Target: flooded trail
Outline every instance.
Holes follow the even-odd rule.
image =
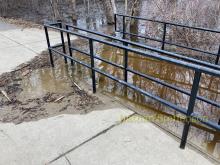
[[[181,137],[183,128],[183,121],[184,117],[180,114],[165,106],[155,101],[117,83],[109,79],[102,75],[97,74],[97,85],[99,90],[118,99],[124,104],[133,107],[133,110],[146,117],[146,119],[151,121],[176,136]],[[163,81],[164,82],[180,87],[185,91],[190,91],[192,86],[194,74],[192,70],[188,69],[172,64],[144,57],[133,53],[129,53],[129,60],[128,64],[130,68]],[[188,108],[189,96],[166,87],[136,75],[129,73],[128,76],[128,82],[146,91],[162,98],[186,109]],[[220,132],[215,131],[201,125],[197,122],[194,122],[190,132],[189,139],[190,143],[203,151],[208,153],[220,161]],[[220,102],[220,79],[208,76],[203,74],[200,84],[199,95],[217,102]],[[95,54],[101,57],[116,64],[123,65],[124,51],[110,46],[100,45]],[[195,112],[200,114],[210,120],[218,123],[220,118],[220,109],[201,101],[197,101],[195,107]],[[96,66],[103,71],[112,75],[122,80],[124,79],[124,71],[101,61],[96,60]],[[79,73],[77,76],[91,84],[90,75],[89,70],[76,64],[75,66]],[[75,53],[73,56],[89,64],[90,59],[84,55],[79,53]]]
[[[72,90],[70,78],[78,84],[85,81],[91,89],[91,78],[90,71],[84,67],[77,64],[73,67],[69,67],[63,64],[63,60],[59,60],[55,70],[47,68],[38,69],[31,74],[31,76],[21,82],[21,84],[23,91],[17,96],[23,101],[30,99],[38,99],[41,97],[53,101],[65,94],[61,91],[67,91]],[[183,116],[149,98],[145,97],[140,94],[113,81],[101,75],[97,74],[96,80],[99,91],[117,99],[124,104],[133,107],[133,110],[146,117],[154,123],[176,136],[181,137],[183,126],[183,122],[178,120],[173,120],[174,116],[179,116],[183,120]],[[190,91],[192,85],[194,73],[190,70],[174,65],[130,53],[129,56],[129,67],[135,70],[151,76],[173,85],[180,87],[185,90]],[[220,161],[220,133],[204,127],[195,123],[191,128],[189,138],[189,142],[204,151],[208,153]],[[133,74],[129,73],[128,76],[128,81],[136,86],[164,99],[182,107],[187,108],[189,97],[181,93],[175,91]],[[202,78],[199,91],[199,95],[200,95],[220,103],[220,79],[210,77],[206,75],[202,75]],[[100,31],[106,31],[106,33],[110,33],[110,29],[101,27],[105,21],[105,20],[99,12],[95,14],[102,18],[95,19],[96,17],[87,17],[93,12],[84,14],[83,10],[77,24],[85,28]],[[123,65],[123,50],[113,48],[109,46],[97,44],[96,50],[96,54],[105,59],[118,64]],[[220,109],[197,100],[195,111],[199,113],[203,116],[208,116],[210,120],[218,122],[220,118]],[[121,79],[123,79],[123,70],[118,69],[103,62],[96,60],[96,67]],[[59,113],[69,104],[69,100],[72,101],[77,98],[71,96],[64,99],[64,104],[60,104],[52,103],[51,109]],[[75,57],[89,63],[90,59],[84,55],[78,53],[74,53]],[[73,112],[68,110],[64,113],[85,113],[83,110],[86,103],[79,104],[79,110]],[[43,114],[38,115],[42,118],[55,113],[51,111],[44,114],[46,107],[48,110],[48,105],[43,103]],[[5,122],[11,122],[16,115],[15,111],[7,116],[12,116]],[[31,111],[25,120],[29,121],[31,117],[36,118]],[[30,102],[32,107],[37,107]],[[92,107],[95,102],[90,102]],[[39,22],[43,22],[41,18]]]

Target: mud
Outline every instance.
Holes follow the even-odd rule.
[[[74,113],[82,114],[90,112],[95,109],[101,109],[100,105],[104,108],[103,102],[97,97],[92,94],[91,89],[87,88],[82,88],[86,90],[82,90],[76,86],[72,76],[67,74],[62,74],[59,72],[65,72],[67,66],[63,63],[63,59],[59,59],[54,56],[55,64],[61,63],[64,65],[57,65],[60,66],[54,69],[50,67],[50,63],[48,59],[48,54],[45,50],[41,55],[36,57],[28,63],[20,65],[14,72],[6,73],[0,76],[0,89],[6,92],[11,101],[9,101],[1,92],[0,97],[0,122],[12,122],[18,124],[24,122],[33,121],[52,116],[65,113],[76,114]],[[74,69],[73,68],[69,68],[73,73]]]

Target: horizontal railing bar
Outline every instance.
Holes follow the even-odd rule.
[[[54,49],[50,47],[49,46],[49,50],[53,51],[53,52],[58,54],[64,57],[66,57],[66,58],[76,62],[86,67],[91,69],[91,66],[81,61],[79,61],[76,59],[70,56],[65,55],[65,54]]]
[[[89,56],[91,55],[87,52],[86,52],[74,47],[70,47],[72,51],[73,50],[74,50],[80,53],[84,54],[88,56]]]
[[[220,104],[219,104],[216,102],[208,99],[201,96],[197,96],[197,99],[201,101],[205,102],[213,106],[215,106],[219,108],[220,108]]]
[[[121,69],[124,69],[123,66],[119,65],[115,63],[113,63],[104,59],[103,59],[98,56],[94,55],[94,58],[100,60],[104,62],[112,65]],[[71,49],[86,55],[89,56],[90,56],[90,54],[81,50],[76,48],[70,47]]]
[[[152,38],[145,36],[132,33],[120,31],[121,30],[117,30],[116,32],[125,33],[123,34],[131,35],[137,37],[146,39],[151,40],[158,42],[161,42],[159,43],[164,42],[162,40],[154,38]]]
[[[136,74],[142,77],[157,83],[165,86],[177,91],[189,96],[190,96],[190,92],[186,91],[182,89],[178,88],[177,87],[162,81],[157,79],[145,74],[139,72],[129,68],[127,68],[128,71],[134,74]]]
[[[217,54],[210,52],[195,48],[185,46],[174,43],[168,42],[169,41],[164,41],[164,43],[169,45],[173,45],[179,47],[191,50],[203,53],[215,56],[217,56]],[[163,41],[158,39],[148,37],[132,33],[125,32],[125,34],[134,36],[146,39],[151,40],[162,43]],[[116,31],[122,33],[124,32],[121,31]]]
[[[188,57],[178,54],[166,51],[167,50],[163,50],[148,46],[138,43],[123,39],[121,39],[111,36],[98,32],[96,32],[86,29],[77,27],[72,25],[68,25],[68,26],[79,30],[88,32],[92,34],[99,35],[99,36],[108,38],[114,40],[126,43],[131,45],[136,46],[147,49],[152,51],[156,51],[154,52],[165,54],[169,56],[181,59],[189,62],[193,62],[201,65],[215,69],[220,70],[220,66],[216,65],[206,62],[189,57]]]
[[[150,76],[144,74],[137,71],[135,71],[129,68],[127,68],[127,71],[131,72],[145,78],[160,84],[165,86],[182,93],[187,95],[190,96],[190,92],[188,91],[182,90],[184,89],[177,88],[177,87],[167,83],[159,80]],[[220,104],[217,103],[201,96],[197,96],[198,101],[199,100],[207,103],[220,108]],[[112,65],[121,69],[123,69],[125,68],[121,65],[119,65],[115,63],[113,63],[99,57],[99,56],[95,56],[93,57],[104,62]],[[85,54],[85,55],[90,56],[90,54],[81,50],[76,48],[70,47],[71,49],[79,52]]]
[[[126,86],[139,92],[144,95],[157,101],[163,104],[164,105],[165,105],[183,114],[186,114],[186,111],[182,108],[175,105],[165,100],[160,98],[160,97],[153,95],[135,86],[122,80],[120,80],[111,75],[100,70],[101,69],[94,68],[95,71],[106,76],[107,77],[117,82],[121,83],[121,84]]]
[[[157,79],[145,74],[141,73],[137,71],[131,70],[133,69],[128,68],[127,70],[130,72],[138,75],[152,81],[165,86],[171,89],[175,90],[189,96],[192,94],[190,92],[183,89],[179,88],[175,86],[162,81]],[[210,100],[201,96],[197,96],[198,101],[199,100],[215,106],[220,108],[220,104],[219,104],[216,102]]]
[[[158,23],[171,25],[176,26],[188,28],[199,30],[204,31],[216,33],[220,33],[220,31],[218,30],[211,29],[207,28],[199,27],[195,27],[186,25],[180,24],[169,22],[156,20],[150,19],[145,18],[141,17],[132,16],[120,14],[117,14],[115,15],[122,16],[130,18],[143,20],[152,22],[156,22]]]
[[[156,59],[161,60],[172,63],[176,64],[179,66],[188,67],[189,69],[198,70],[204,73],[206,73],[215,76],[220,77],[220,71],[209,68],[195,64],[190,63],[176,59],[172,59],[172,58],[159,55],[153,54],[149,54],[144,51],[139,50],[122,45],[117,44],[110,42],[102,40],[92,37],[84,35],[78,33],[63,29],[47,25],[45,25],[46,27],[54,29],[68,33],[72,35],[75,35],[83,38],[92,39],[97,42],[98,42],[112,46],[122,49],[124,49],[134,53],[142,55],[146,57],[150,57]]]
[[[121,69],[123,69],[125,68],[121,65],[108,61],[98,56],[94,55],[94,58],[102,61],[108,64],[112,65]]]
[[[63,44],[56,44],[58,45],[51,46],[51,48],[55,48],[53,49],[58,48],[63,46]]]
[[[172,42],[165,41],[165,43],[169,45],[173,45],[179,47],[191,50],[203,53],[215,56],[217,56],[217,54],[210,52],[206,51],[196,48],[189,47],[181,45],[174,43],[170,43]]]
[[[198,122],[202,123],[210,127],[219,131],[220,131],[220,125],[218,125],[218,124],[211,121],[210,120],[206,121],[197,114],[196,113],[192,113],[191,117],[195,119],[200,119],[196,121],[200,121]]]
[[[56,26],[61,24],[61,22],[57,22],[53,23],[49,23],[50,26],[55,26],[56,24]]]
[[[149,37],[145,36],[132,33],[125,32],[119,31],[116,32],[124,33],[128,35],[132,35],[133,36],[142,38],[146,39],[151,40],[162,43],[163,41],[159,39]]]

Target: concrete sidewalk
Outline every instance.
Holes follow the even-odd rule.
[[[11,71],[17,66],[30,60],[41,53],[43,51],[47,49],[47,45],[44,30],[39,29],[35,28],[26,28],[24,29],[20,27],[13,25],[1,22],[0,23],[0,74]],[[51,44],[53,45],[57,44],[61,42],[60,35],[58,32],[51,32],[50,30],[49,35],[50,33]]]
[[[196,152],[188,148],[184,150],[179,149],[179,143],[149,122],[141,123],[120,123],[121,119],[135,114],[127,108],[118,108],[99,111],[95,111],[85,115],[63,115],[34,122],[23,123],[18,125],[10,124],[0,123],[0,165],[42,165],[46,164],[57,165],[68,165],[72,164],[77,165],[123,165],[170,165],[174,164],[185,165],[211,165],[212,163]],[[43,30],[35,29],[22,29],[12,25],[0,24],[0,73],[8,72],[12,70],[18,65],[27,61],[36,56],[47,47]],[[58,33],[51,32],[53,44],[60,43],[60,37]]]
[[[149,122],[141,123],[120,123],[121,119],[133,115],[133,112],[127,109],[121,109],[110,109],[103,111],[95,111],[85,115],[63,115],[34,122],[23,123],[18,125],[10,124],[0,124],[0,164],[15,165],[43,165],[47,164],[56,165],[67,165],[71,164],[76,165],[145,165],[147,164],[154,165],[211,165],[212,163],[196,152],[188,148],[184,150],[179,149],[179,143]]]
[[[133,112],[123,109],[110,109],[105,111],[98,111],[90,113],[86,115],[64,115],[42,120],[36,122],[32,122],[24,123],[18,125],[10,124],[0,124],[0,164],[15,165],[43,165],[51,161],[67,151],[96,136],[101,132],[107,130],[115,125],[119,122],[122,117],[130,116]]]

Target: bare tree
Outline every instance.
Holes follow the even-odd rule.
[[[68,11],[66,11],[73,23],[74,24],[76,24],[77,20],[76,9],[76,0],[67,0],[67,4],[71,5],[70,6],[68,9]]]
[[[114,13],[116,13],[116,9],[115,0],[103,0],[105,13],[106,13],[107,21],[108,24],[114,24]]]
[[[142,0],[135,0],[132,4],[130,14],[132,16],[140,16],[141,10],[141,8]],[[130,32],[136,34],[138,34],[138,20],[136,19],[131,19],[130,24]],[[133,36],[132,35],[131,40],[137,40],[137,37]]]
[[[60,0],[50,0],[50,4],[52,11],[54,21],[55,20],[61,19],[60,13],[58,7],[58,1]]]

